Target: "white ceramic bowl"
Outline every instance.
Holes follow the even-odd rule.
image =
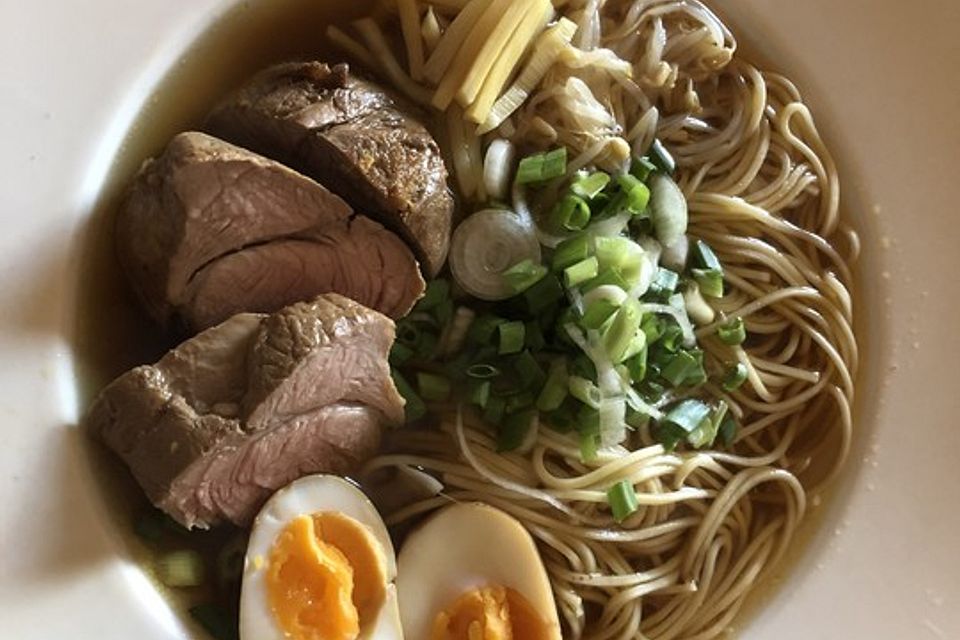
[[[771,595],[747,622],[741,637],[807,640],[814,638],[960,638],[960,431],[959,383],[960,241],[956,210],[960,153],[960,44],[960,4],[950,0],[910,3],[894,0],[716,0],[748,51],[800,83],[841,165],[845,210],[860,230],[864,249],[858,272],[857,317],[864,364],[858,388],[855,453],[832,498],[821,507],[816,530]],[[91,380],[91,354],[115,351],[115,360],[137,359],[126,338],[137,331],[138,317],[96,292],[116,281],[90,250],[89,231],[97,232],[97,203],[116,189],[107,174],[137,116],[165,74],[183,62],[184,54],[229,3],[219,0],[50,2],[19,3],[2,0],[0,27],[0,214],[4,226],[0,238],[0,416],[4,417],[0,463],[0,637],[29,640],[58,637],[165,640],[190,636],[141,571],[110,513],[102,481],[96,481],[76,423]],[[238,41],[205,62],[221,72],[193,85],[170,117],[180,124],[190,117],[190,106],[233,82],[229,62],[257,54]],[[129,162],[150,152],[147,136],[123,156]],[[104,321],[110,331],[77,330]],[[271,0],[291,7],[299,0]]]

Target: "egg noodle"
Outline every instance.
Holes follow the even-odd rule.
[[[712,304],[721,319],[696,331],[710,366],[738,360],[748,367],[748,383],[730,394],[710,382],[698,393],[726,401],[741,426],[733,446],[720,450],[666,452],[645,429],[633,432],[623,447],[601,450],[595,461],[582,462],[578,440],[540,425],[533,447],[524,453],[498,453],[491,432],[473,416],[447,407],[438,430],[404,430],[394,434],[393,452],[373,460],[370,469],[412,464],[435,474],[446,486],[443,494],[392,513],[388,521],[396,525],[455,500],[480,500],[516,516],[539,543],[569,639],[707,639],[725,634],[750,592],[785,552],[810,500],[834,478],[847,458],[853,430],[851,416],[858,351],[852,328],[851,267],[859,251],[857,235],[840,220],[837,169],[797,88],[784,76],[762,71],[735,55],[737,43],[722,21],[694,0],[573,0],[554,7],[580,27],[572,43],[583,55],[552,66],[530,97],[498,130],[527,148],[564,144],[573,152],[570,168],[619,165],[626,156],[643,152],[658,137],[678,161],[676,178],[689,203],[690,235],[710,243],[725,266],[726,296]],[[615,524],[607,503],[607,489],[625,479],[634,485],[641,508],[621,524]],[[715,337],[719,324],[740,317],[752,338],[742,346],[730,347]],[[633,66],[629,76],[616,71],[618,59]]]

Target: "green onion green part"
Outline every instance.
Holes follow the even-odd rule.
[[[727,391],[734,391],[744,384],[748,376],[748,368],[741,362],[737,362],[736,365],[730,368],[723,377],[722,384],[723,389]]]
[[[489,380],[484,380],[473,383],[471,386],[468,399],[470,403],[475,405],[482,409],[485,409],[490,399],[492,385]]]
[[[667,150],[663,144],[659,139],[655,139],[648,153],[649,160],[658,170],[668,174],[673,174],[676,169],[676,163],[672,156]]]
[[[477,363],[467,368],[466,375],[471,378],[478,379],[491,379],[499,376],[501,372],[498,368],[492,365],[484,363]]]
[[[587,281],[597,277],[599,270],[599,265],[596,257],[591,257],[568,267],[564,271],[564,277],[565,283],[568,288],[575,288]]]
[[[731,346],[741,345],[746,340],[746,331],[743,319],[738,317],[719,327],[718,332],[719,339],[724,343]]]
[[[499,427],[497,435],[497,452],[511,451],[518,448],[522,445],[530,430],[536,417],[536,411],[528,410],[508,416]]]
[[[588,234],[579,234],[562,242],[556,247],[552,260],[552,267],[554,271],[562,271],[568,267],[573,265],[586,259],[590,256],[591,250],[591,240]]]
[[[543,278],[534,285],[524,292],[524,297],[530,311],[535,314],[539,313],[565,298],[565,292],[563,286],[558,278],[552,275]]]
[[[450,380],[446,377],[422,372],[417,374],[417,380],[419,392],[422,398],[428,401],[441,402],[448,400],[452,389]]]
[[[549,272],[546,268],[539,264],[534,263],[531,259],[527,259],[511,267],[502,273],[502,277],[504,278],[515,293],[522,293],[541,280]]]
[[[591,174],[578,176],[572,183],[570,188],[572,193],[577,196],[586,200],[591,200],[601,193],[610,182],[611,178],[607,173],[601,172],[596,172]]]
[[[547,379],[543,387],[537,400],[537,408],[543,412],[549,412],[559,409],[568,395],[568,381],[569,377],[567,369],[566,360],[562,358],[558,358],[551,365]]]
[[[195,587],[203,584],[205,577],[205,567],[203,559],[196,550],[179,550],[166,553],[159,557],[156,564],[157,577],[165,586],[177,588]]]
[[[550,224],[553,229],[571,231],[581,231],[589,224],[591,217],[590,207],[584,199],[571,193],[562,198],[554,207],[550,215]]]
[[[518,353],[523,349],[525,338],[525,326],[523,322],[519,321],[513,321],[504,323],[498,326],[499,336],[498,354],[503,355]]]
[[[634,487],[629,481],[623,480],[612,486],[608,491],[607,496],[613,517],[617,523],[621,523],[638,510],[639,508],[638,498]]]
[[[636,215],[646,212],[650,197],[650,190],[641,180],[630,174],[624,174],[617,177],[619,185],[625,197],[625,205],[628,211]]]

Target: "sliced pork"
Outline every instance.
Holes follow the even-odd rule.
[[[422,293],[424,285],[416,260],[403,241],[370,219],[354,213],[349,205],[324,187],[278,163],[204,134],[191,132],[176,136],[161,156],[144,167],[128,194],[117,220],[118,256],[133,286],[149,312],[165,326],[177,320],[195,331],[216,325],[239,312],[272,312],[286,305],[327,292],[338,292],[395,318],[403,316]]]
[[[222,104],[208,117],[207,129],[221,137],[285,163],[311,177],[376,218],[411,244],[429,277],[436,275],[444,264],[448,250],[454,202],[447,186],[447,171],[436,142],[421,122],[382,88],[349,72],[347,65],[307,62],[279,64],[262,72]]]
[[[389,318],[338,295],[328,294],[309,302],[297,303],[271,315],[241,314],[183,343],[155,364],[138,367],[121,376],[102,391],[87,416],[87,426],[122,457],[152,502],[185,526],[205,528],[224,520],[247,525],[272,492],[301,476],[321,472],[349,475],[378,451],[382,426],[403,422],[403,401],[393,385],[387,360],[395,329]]]

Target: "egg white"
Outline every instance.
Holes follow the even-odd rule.
[[[366,527],[380,546],[386,561],[386,599],[376,619],[361,630],[360,639],[365,640],[397,640],[403,638],[398,611],[396,588],[393,583],[397,574],[396,556],[387,530],[377,510],[365,495],[354,485],[340,477],[323,475],[303,477],[275,493],[264,506],[254,522],[246,554],[240,604],[240,639],[245,640],[284,640],[284,633],[276,624],[270,610],[265,579],[270,550],[278,536],[290,522],[301,516],[322,512],[338,512],[355,520]]]
[[[480,503],[461,503],[444,509],[407,538],[399,556],[397,584],[401,620],[405,635],[412,639],[429,638],[435,618],[465,592],[486,586],[497,585],[510,588],[522,595],[533,607],[547,626],[548,637],[560,640],[560,626],[556,607],[546,571],[532,537],[515,519],[498,509]]]

